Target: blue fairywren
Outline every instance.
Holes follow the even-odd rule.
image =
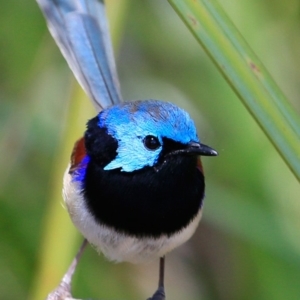
[[[122,102],[118,82],[103,1],[91,0],[37,0],[46,18],[49,29],[77,79],[88,94],[99,112],[97,116],[88,121],[85,134],[75,145],[71,158],[71,162],[65,173],[63,193],[67,208],[73,222],[86,239],[109,259],[118,262],[125,261],[137,263],[160,258],[160,271],[159,288],[151,299],[156,300],[165,299],[163,284],[164,262],[164,255],[188,240],[194,232],[201,218],[205,185],[200,156],[215,156],[218,152],[200,142],[193,120],[184,110],[171,103],[155,100],[149,100],[129,102]]]

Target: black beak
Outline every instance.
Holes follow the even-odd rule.
[[[182,154],[189,155],[208,156],[216,156],[218,155],[217,151],[206,145],[198,143],[199,142],[189,142],[184,148],[173,151],[166,155],[169,156],[177,155]]]
[[[185,150],[185,152],[189,154],[193,154],[203,156],[216,156],[218,155],[217,151],[210,147],[206,145],[195,142],[190,142]]]

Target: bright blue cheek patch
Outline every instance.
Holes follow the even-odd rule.
[[[193,121],[185,111],[170,103],[156,100],[146,100],[144,101],[128,102],[107,109],[99,113],[99,127],[107,129],[108,134],[118,141],[117,157],[103,168],[106,170],[121,169],[121,171],[130,172],[141,169],[148,166],[151,167],[156,164],[162,149],[160,148],[153,151],[146,149],[143,143],[143,139],[148,135],[156,136],[163,145],[163,138],[165,137],[185,145],[191,141],[197,142],[199,141],[194,123]]]
[[[130,172],[138,170],[148,166],[152,167],[157,161],[161,151],[161,147],[153,151],[145,148],[143,141],[143,137],[145,134],[144,130],[141,131],[140,127],[135,127],[135,130],[128,130],[128,126],[119,126],[117,133],[115,137],[118,141],[118,145],[117,154],[116,158],[103,168],[106,170],[111,170],[120,168],[123,172]],[[147,135],[151,133],[147,133]]]
[[[132,172],[143,168],[148,166],[152,167],[156,163],[160,153],[161,148],[155,151],[150,151],[146,149],[141,141],[136,142],[137,138],[136,140],[132,140],[132,147],[130,148],[126,147],[126,143],[124,146],[121,142],[119,142],[118,155],[114,160],[104,167],[104,170],[111,170],[120,168],[123,172]]]
[[[86,173],[86,169],[88,164],[90,160],[90,157],[86,155],[77,167],[73,174],[72,182],[79,182],[83,185]]]

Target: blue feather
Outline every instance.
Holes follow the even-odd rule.
[[[90,160],[89,156],[87,154],[82,160],[75,170],[72,179],[72,181],[77,181],[83,183],[84,181],[85,176],[86,172],[86,168]]]
[[[185,111],[170,103],[154,100],[121,103],[121,99],[116,71],[103,1],[89,0],[37,0],[47,20],[49,29],[73,72],[80,83],[93,101],[98,111],[104,109],[99,115],[99,126],[107,129],[109,134],[118,141],[117,157],[105,167],[105,171],[119,168],[123,171],[129,172],[141,169],[146,166],[154,166],[159,157],[162,147],[152,151],[147,150],[143,144],[143,139],[148,135],[157,136],[162,146],[164,137],[185,144],[192,141],[199,142],[194,123]]]
[[[146,149],[143,143],[143,139],[148,135],[152,135],[158,138],[162,146],[163,145],[163,138],[168,138],[180,143],[186,144],[192,141],[199,142],[194,122],[184,110],[171,103],[155,100],[144,100],[124,103],[114,106],[103,111],[99,115],[99,126],[103,128],[107,128],[109,134],[115,138],[118,142],[117,156],[112,162],[105,166],[104,170],[110,170],[120,168],[122,171],[129,172],[141,169],[146,166],[153,166],[157,161],[162,148],[161,147],[153,151]]]
[[[109,33],[103,1],[85,0],[37,0],[38,3],[46,18],[50,32],[58,45],[61,51],[78,81],[90,97],[98,111],[111,105],[116,104],[121,102],[121,97],[117,75]]]

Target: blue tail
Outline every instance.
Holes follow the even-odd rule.
[[[37,0],[38,3],[47,21],[49,29],[75,76],[83,88],[90,97],[98,111],[109,106],[121,102],[121,96],[119,88],[119,83],[116,70],[108,27],[103,0]]]

